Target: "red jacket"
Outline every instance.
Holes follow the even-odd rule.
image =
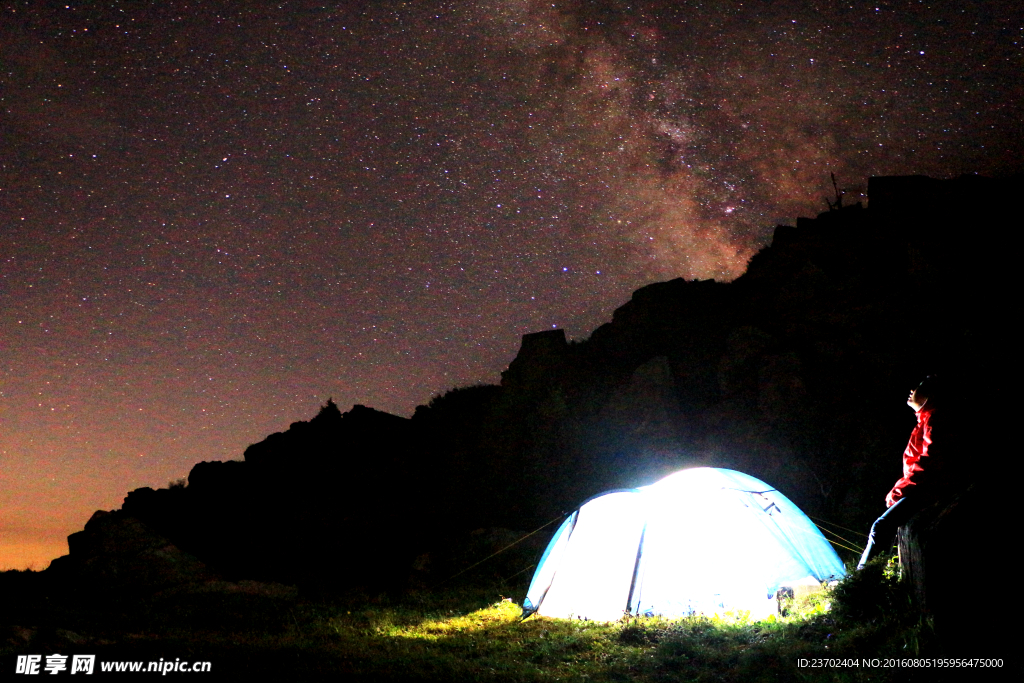
[[[924,473],[927,468],[928,473],[929,487],[937,477],[942,464],[935,460],[932,450],[933,413],[934,409],[926,403],[917,413],[917,424],[912,432],[906,449],[903,455],[903,477],[899,479],[886,497],[886,504],[888,508],[912,491],[912,487],[920,486],[925,478]]]

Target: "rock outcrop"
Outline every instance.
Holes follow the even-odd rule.
[[[995,577],[1015,559],[1009,522],[1015,511],[1008,487],[993,486],[985,487],[977,484],[945,497],[916,514],[899,532],[898,539],[902,578],[912,586],[916,608],[930,621],[946,650],[976,657],[1000,656],[1008,651],[1010,633],[1005,629],[976,618],[978,610],[996,609],[1007,614],[1018,614],[1022,601],[1018,591],[1003,586]]]
[[[100,510],[94,513],[83,530],[68,536],[69,554],[53,561],[49,570],[51,574],[77,586],[100,592],[112,591],[143,594],[214,580],[216,576],[196,557],[179,549],[166,538],[155,532],[145,524],[122,511],[109,512]]]
[[[198,463],[185,487],[131,492],[122,509],[226,576],[317,585],[398,584],[407,577],[414,558],[475,528],[532,529],[603,490],[649,484],[672,469],[693,465],[733,467],[770,482],[810,514],[865,531],[881,509],[883,495],[900,475],[900,456],[914,418],[903,403],[908,389],[930,372],[959,377],[964,396],[987,396],[997,390],[1012,356],[1006,306],[1017,251],[1008,247],[1022,228],[1021,214],[1008,202],[1018,181],[966,178],[944,181],[914,177],[871,179],[869,205],[840,208],[776,229],[771,243],[752,258],[745,274],[732,283],[676,279],[642,287],[585,341],[567,341],[561,329],[527,335],[499,384],[460,388],[436,397],[407,420],[358,405],[343,414],[330,400],[316,416],[247,448],[244,462]],[[995,436],[983,426],[983,403],[963,402],[962,432],[980,452],[992,452]]]

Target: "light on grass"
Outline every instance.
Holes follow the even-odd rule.
[[[661,680],[668,673],[677,674],[680,680],[760,680],[756,674],[762,667],[773,670],[782,662],[808,655],[808,642],[799,635],[809,630],[815,643],[825,637],[821,620],[808,619],[801,603],[820,599],[816,596],[796,597],[789,616],[755,622],[747,610],[726,611],[719,615],[676,618],[628,615],[610,623],[535,616],[522,621],[519,606],[507,598],[461,614],[450,611],[459,598],[453,595],[436,595],[428,602],[419,602],[419,607],[393,605],[383,608],[374,606],[330,619],[328,638],[316,638],[344,654],[344,661],[370,680],[393,679],[396,671],[432,672],[428,680],[562,680],[580,683],[595,680]]]
[[[417,624],[398,628],[387,629],[386,632],[378,629],[378,634],[394,637],[414,639],[437,640],[453,635],[471,633],[505,625],[512,625],[519,621],[521,613],[521,607],[508,599],[503,600],[482,609],[463,615],[439,619],[429,619]]]

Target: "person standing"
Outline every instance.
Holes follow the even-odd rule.
[[[907,403],[916,413],[917,421],[903,455],[903,475],[888,493],[885,499],[887,510],[874,522],[869,533],[867,543],[857,567],[861,569],[881,550],[888,549],[899,527],[904,524],[917,512],[940,496],[945,464],[937,454],[935,442],[935,417],[939,384],[937,376],[931,375],[923,380],[918,387],[910,392]]]

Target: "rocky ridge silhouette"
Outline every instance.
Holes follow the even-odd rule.
[[[865,530],[880,510],[882,497],[900,473],[900,458],[913,417],[903,403],[907,390],[928,373],[941,372],[958,381],[963,397],[989,395],[1010,363],[1007,308],[1022,217],[1011,200],[1020,178],[997,180],[968,176],[947,181],[913,176],[871,178],[868,207],[835,205],[815,218],[776,228],[771,244],[754,255],[745,274],[733,282],[671,280],[642,287],[585,341],[567,341],[561,329],[524,335],[521,349],[497,384],[458,388],[434,397],[408,420],[359,405],[344,413],[330,400],[311,421],[300,421],[246,449],[243,461],[198,463],[183,486],[129,492],[121,511],[226,578],[277,581],[318,589],[356,585],[390,589],[403,584],[416,557],[476,528],[532,529],[604,490],[646,484],[683,466],[706,465],[736,468],[771,483],[810,514]],[[983,402],[963,401],[961,427],[977,449],[990,448]]]

